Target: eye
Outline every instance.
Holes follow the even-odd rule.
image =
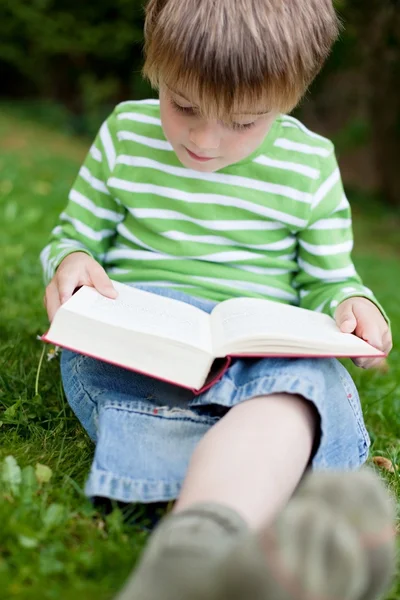
[[[232,122],[230,125],[231,128],[235,131],[245,131],[250,129],[255,126],[256,122],[255,121],[248,123],[242,123],[244,124]]]
[[[170,98],[170,102],[172,106],[176,112],[190,116],[192,116],[196,114],[196,112],[194,108],[189,106],[190,107],[186,107],[182,106]]]

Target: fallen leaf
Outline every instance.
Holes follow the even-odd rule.
[[[36,465],[35,472],[37,480],[40,483],[48,483],[50,480],[53,474],[51,469],[45,465],[38,463]]]
[[[379,456],[376,456],[372,458],[373,463],[379,467],[383,469],[392,473],[396,472],[395,471],[395,468],[392,462],[392,461],[387,458]]]

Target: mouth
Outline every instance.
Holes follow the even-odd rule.
[[[208,157],[200,156],[194,153],[187,148],[185,146],[185,149],[187,152],[190,158],[198,162],[207,162],[215,159],[217,157]]]

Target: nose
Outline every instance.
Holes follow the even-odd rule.
[[[195,147],[202,151],[209,150],[215,150],[219,148],[220,144],[220,139],[219,126],[218,122],[207,121],[198,124],[190,129],[189,139]]]

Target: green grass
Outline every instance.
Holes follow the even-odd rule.
[[[3,112],[0,117],[0,273],[0,495],[0,586],[2,599],[68,599],[78,598],[104,600],[112,598],[131,568],[145,541],[145,534],[137,527],[125,525],[118,509],[105,519],[95,512],[83,495],[82,490],[93,452],[92,446],[65,401],[60,382],[57,359],[49,361],[46,346],[42,368],[38,369],[43,347],[36,337],[46,329],[47,323],[42,301],[43,289],[38,255],[65,202],[71,184],[87,148],[86,143]],[[356,263],[366,283],[375,290],[391,316],[395,340],[400,338],[400,311],[398,277],[400,270],[400,215],[384,213],[376,207],[372,210],[362,206],[362,197],[355,205]],[[400,467],[400,350],[396,347],[390,358],[388,372],[365,372],[349,366],[362,396],[367,426],[373,442],[371,455],[389,457],[395,466]],[[383,473],[395,494],[400,498],[400,471]],[[400,598],[400,587],[398,583],[387,599]]]

